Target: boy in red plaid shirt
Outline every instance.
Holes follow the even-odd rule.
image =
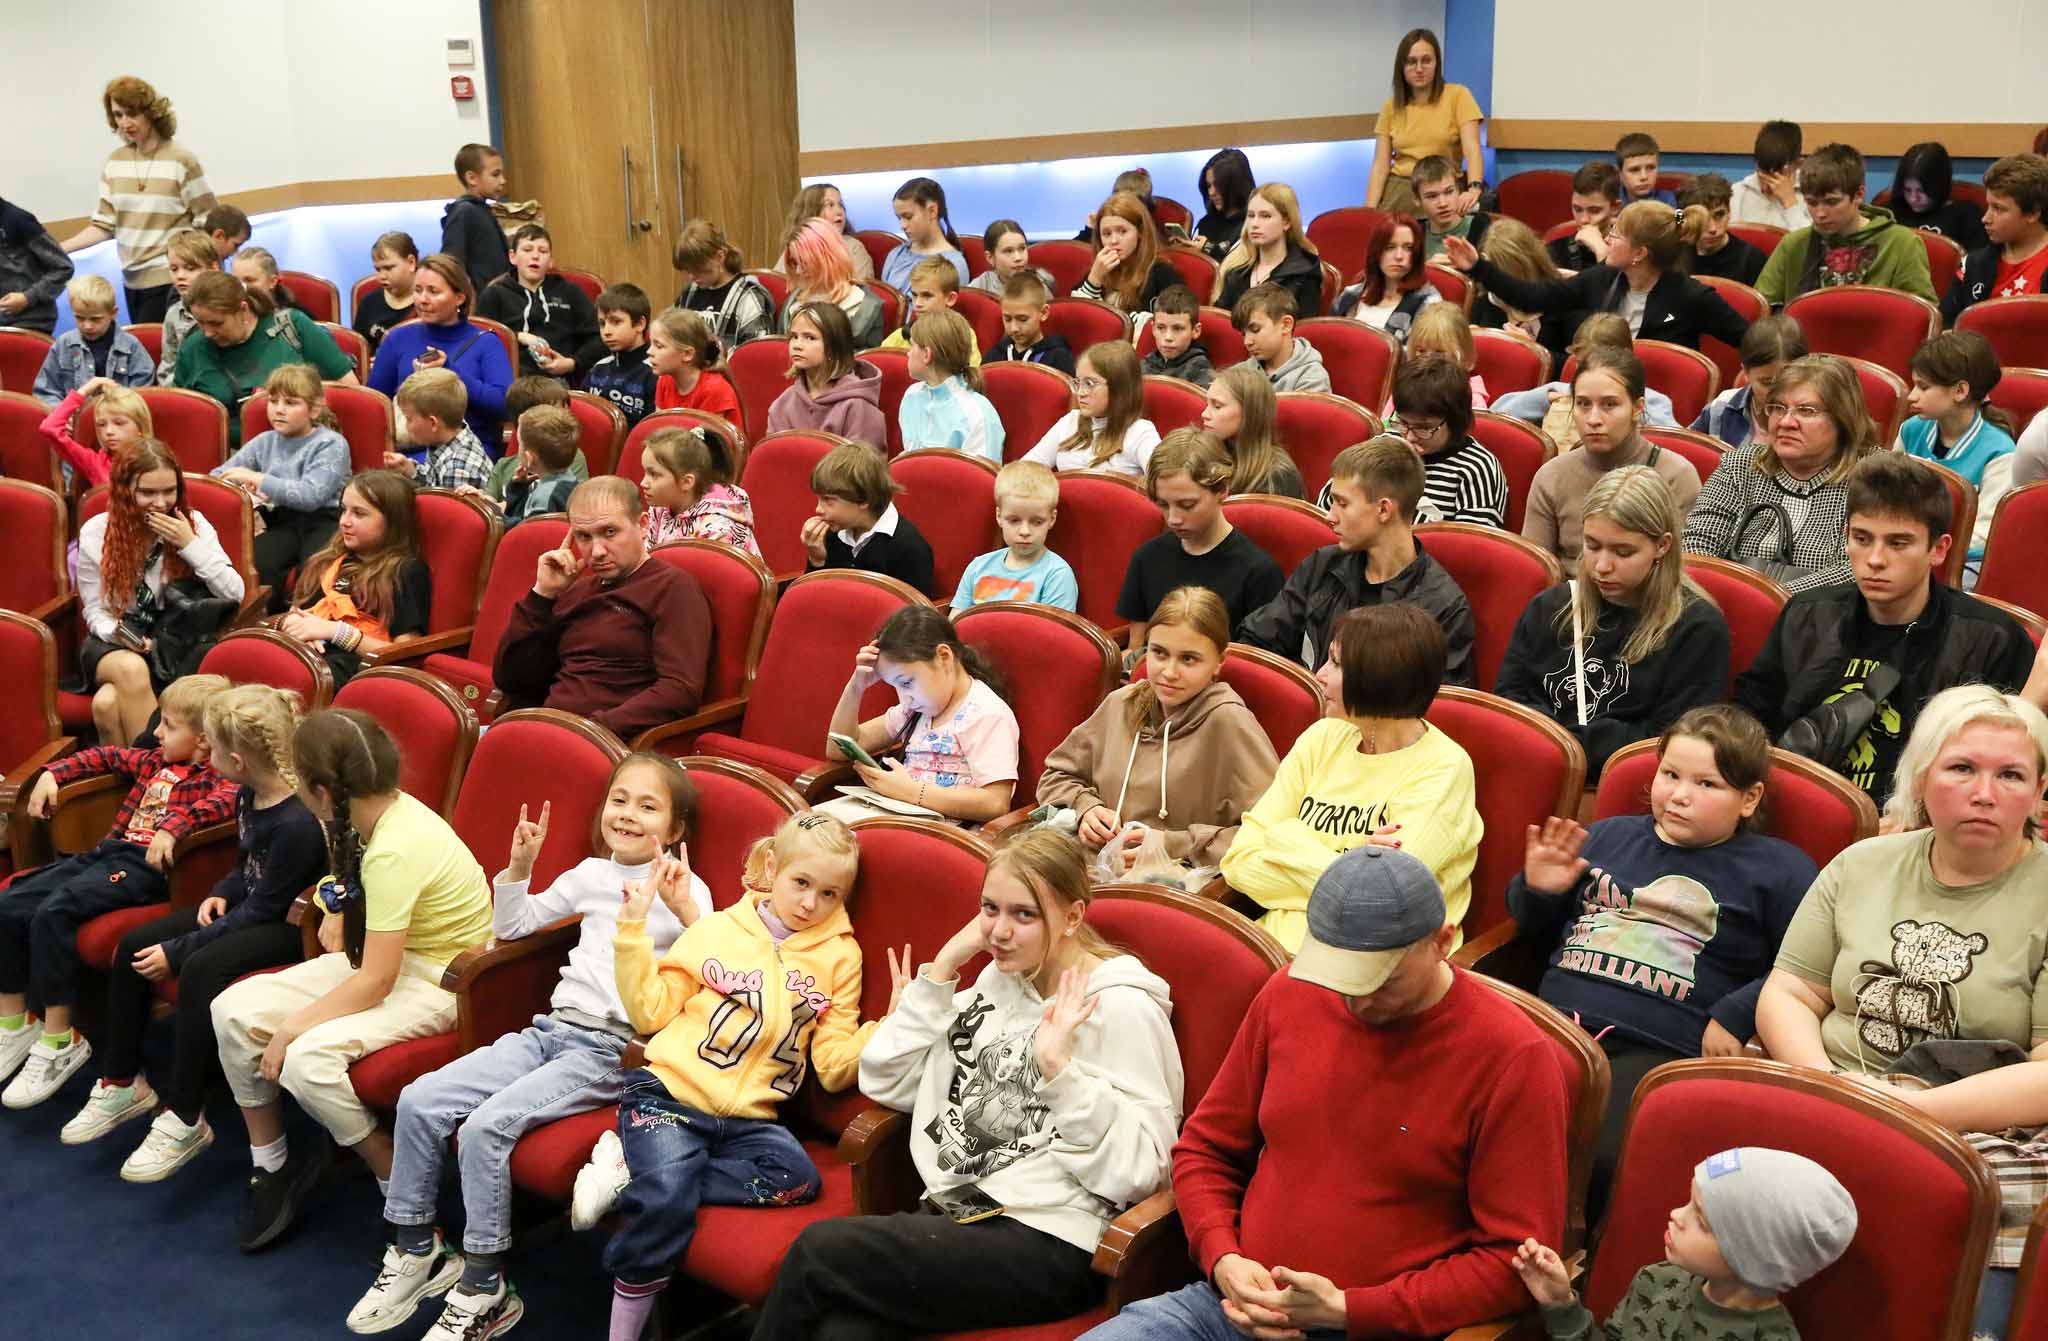
[[[182,677],[163,691],[158,748],[90,748],[53,762],[38,779],[27,806],[31,817],[49,818],[60,785],[109,773],[134,780],[107,836],[92,850],[65,858],[17,879],[0,892],[0,1078],[19,1070],[0,1098],[7,1108],[28,1108],[48,1098],[91,1057],[90,1045],[71,1030],[71,1008],[78,986],[77,932],[86,922],[112,911],[160,902],[169,897],[167,876],[177,838],[232,817],[237,787],[211,766],[202,725],[207,701],[231,685],[224,676]],[[32,996],[43,1014],[39,1027],[26,1013]]]

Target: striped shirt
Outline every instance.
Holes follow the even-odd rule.
[[[1469,436],[1460,443],[1437,453],[1424,455],[1425,486],[1416,517],[1417,522],[1453,521],[1504,527],[1508,493],[1504,470],[1490,451]]]
[[[147,155],[126,144],[112,152],[103,169],[98,200],[90,223],[114,234],[127,288],[156,288],[171,282],[165,247],[172,232],[191,223],[217,203],[197,158],[176,142],[165,141]]]

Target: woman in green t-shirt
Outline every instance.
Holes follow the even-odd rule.
[[[354,362],[319,324],[297,308],[275,309],[268,297],[223,272],[211,271],[195,279],[184,299],[185,309],[195,318],[201,339],[188,339],[180,348],[174,386],[204,393],[227,407],[230,451],[240,445],[242,403],[263,387],[271,371],[288,364],[311,363],[323,380],[358,386]]]

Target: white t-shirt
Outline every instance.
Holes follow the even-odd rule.
[[[1077,429],[1079,411],[1070,411],[1055,424],[1023,458],[1059,471],[1091,469],[1126,474],[1141,479],[1145,477],[1151,455],[1161,441],[1161,436],[1151,421],[1140,418],[1125,432],[1120,450],[1098,465],[1093,463],[1093,448],[1061,449],[1059,444],[1073,436]],[[1100,432],[1105,420],[1094,420],[1096,431]]]

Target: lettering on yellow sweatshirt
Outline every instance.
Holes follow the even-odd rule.
[[[617,987],[634,1029],[649,1036],[647,1064],[678,1102],[714,1116],[771,1119],[778,1105],[795,1095],[812,1066],[827,1091],[842,1091],[855,1080],[861,1050],[875,1025],[858,1023],[863,959],[844,908],[777,944],[763,923],[755,899],[751,897],[695,922],[657,964],[645,921],[621,921],[614,942]]]

